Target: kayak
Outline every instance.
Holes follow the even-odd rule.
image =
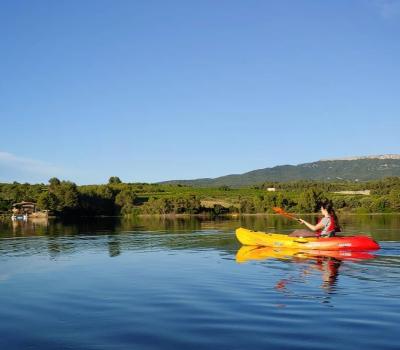
[[[360,235],[356,236],[339,236],[323,238],[311,237],[293,237],[283,234],[268,233],[264,232],[250,230],[243,228],[238,228],[236,231],[236,236],[240,243],[244,245],[269,247],[290,248],[296,249],[315,250],[346,251],[356,251],[375,250],[380,249],[379,245],[376,241],[369,237]]]
[[[344,251],[310,250],[287,248],[261,247],[257,246],[242,246],[238,251],[236,255],[236,261],[239,263],[243,263],[252,260],[264,260],[272,258],[273,259],[287,260],[298,259],[303,260],[325,258],[333,258],[337,260],[366,260],[376,258],[373,254],[363,251]]]

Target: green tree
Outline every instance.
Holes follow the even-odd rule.
[[[392,189],[389,194],[389,201],[391,209],[392,209],[395,211],[400,211],[400,189],[399,189],[395,188],[397,189]]]
[[[49,180],[50,183],[48,191],[49,195],[45,196],[39,197],[42,201],[42,204],[45,204],[46,197],[49,201],[51,209],[62,214],[69,213],[78,209],[79,205],[79,196],[76,184],[72,182],[68,181],[64,181],[60,182],[57,178],[53,178]],[[51,200],[49,196],[51,194]]]
[[[173,204],[172,204],[170,199],[162,198],[157,199],[157,198],[152,197],[144,204],[142,208],[142,212],[146,214],[168,214],[173,212]]]
[[[113,176],[109,178],[108,184],[118,184],[122,183],[122,182],[119,177],[115,176]]]
[[[62,196],[63,210],[73,210],[77,208],[79,204],[79,196],[76,185],[74,183],[70,182],[62,182],[61,189],[62,187]]]
[[[135,193],[131,190],[130,189],[126,189],[121,191],[116,195],[115,200],[115,204],[120,208],[121,214],[126,215],[124,214],[129,214],[133,212],[135,202],[137,197]]]
[[[317,192],[316,190],[312,189],[307,189],[301,193],[298,199],[298,202],[297,206],[299,210],[300,211],[302,212],[313,213],[319,210],[319,204],[322,198],[322,192]]]
[[[46,191],[40,194],[37,200],[37,204],[40,209],[43,210],[47,210],[56,211],[58,207],[58,200],[55,194]]]
[[[252,198],[246,198],[240,200],[240,213],[255,213],[255,209],[254,202]]]
[[[48,180],[50,181],[48,181],[50,186],[52,187],[59,186],[61,183],[59,179],[55,177],[52,178]]]

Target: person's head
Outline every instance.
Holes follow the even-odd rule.
[[[342,231],[341,230],[337,216],[334,210],[332,201],[328,200],[325,200],[320,203],[320,207],[322,215],[327,216],[333,216],[335,224],[335,230],[338,232]]]
[[[320,203],[320,208],[321,212],[324,216],[329,215],[333,215],[334,213],[333,205],[331,201],[327,200],[325,200]]]

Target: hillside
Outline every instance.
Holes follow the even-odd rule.
[[[377,156],[356,157],[344,159],[324,160],[296,165],[283,165],[270,168],[259,169],[241,174],[235,174],[218,177],[213,179],[209,178],[190,180],[177,180],[162,182],[164,183],[188,185],[198,187],[216,187],[225,185],[235,188],[249,186],[265,182],[274,181],[284,182],[288,181],[307,180],[329,181],[336,180],[365,181],[379,179],[392,176],[400,176],[400,155],[383,155]]]

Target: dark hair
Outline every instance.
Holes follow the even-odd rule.
[[[326,209],[329,214],[329,215],[333,216],[335,224],[335,230],[336,232],[340,232],[341,231],[338,218],[333,207],[333,204],[331,200],[324,200],[320,202],[320,207]]]

